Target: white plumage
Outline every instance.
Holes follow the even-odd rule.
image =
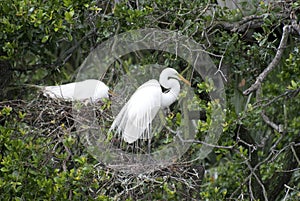
[[[180,85],[178,81],[179,79],[189,84],[191,84],[186,80],[175,70],[171,68],[166,68],[161,72],[159,82],[156,80],[150,80],[140,86],[121,110],[115,119],[111,126],[110,131],[116,129],[119,134],[122,134],[122,138],[128,143],[132,143],[141,138],[150,138],[151,134],[151,123],[158,112],[160,108],[165,108],[169,106],[176,101],[180,91]],[[161,86],[170,90],[166,93],[162,92]]]
[[[93,79],[89,79],[83,81],[70,83],[62,85],[54,86],[49,86],[43,87],[42,92],[43,90],[43,95],[55,99],[60,99],[72,101],[79,100],[77,101],[82,101],[95,102],[100,100],[103,98],[108,98],[109,96],[109,89],[107,85],[106,85],[102,82],[98,80]]]

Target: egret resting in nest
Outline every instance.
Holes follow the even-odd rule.
[[[149,139],[151,135],[151,123],[154,118],[158,112],[162,108],[166,108],[176,101],[180,91],[180,85],[178,80],[182,81],[189,85],[191,83],[185,79],[174,69],[170,68],[167,68],[162,71],[160,75],[159,82],[154,79],[148,81],[139,87],[121,110],[113,122],[111,126],[110,131],[116,129],[117,133],[121,134],[125,142],[132,143],[136,141],[140,138],[144,138]],[[169,90],[165,93],[162,91],[161,86]]]
[[[54,86],[39,87],[43,90],[42,91],[44,96],[47,96],[54,99],[59,99],[71,101],[81,101],[96,102],[102,99],[103,98],[109,98],[110,90],[109,92],[109,87],[102,82],[98,80],[93,79],[89,79],[83,81],[70,83],[62,85]]]

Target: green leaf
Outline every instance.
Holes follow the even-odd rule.
[[[73,9],[72,9],[68,12],[67,10],[65,13],[65,19],[68,23],[72,24],[70,23],[73,23],[73,19],[74,13],[75,13]]]
[[[68,7],[72,5],[72,0],[63,0],[65,8],[66,7]]]
[[[5,106],[2,110],[1,112],[0,110],[0,117],[2,115],[9,116],[12,110],[13,109],[9,106]]]
[[[48,41],[49,37],[49,35],[45,35],[42,39],[42,43],[46,43]]]
[[[296,89],[297,87],[297,83],[293,80],[292,79],[291,84],[292,88]]]

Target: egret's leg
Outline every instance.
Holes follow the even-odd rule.
[[[138,148],[137,142],[135,142],[131,145],[129,146],[132,146],[132,152],[134,155],[134,153],[136,149],[137,146]]]
[[[149,136],[148,141],[148,154],[150,157],[151,149],[151,138]]]
[[[148,160],[151,160],[151,154],[150,156],[151,152],[151,142],[152,132],[152,128],[150,124],[150,126],[148,136],[147,135],[148,141]]]

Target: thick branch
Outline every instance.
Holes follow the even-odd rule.
[[[270,14],[264,14],[260,15],[252,15],[244,17],[239,21],[235,22],[222,22],[217,24],[217,26],[221,26],[226,30],[233,32],[245,32],[249,29],[254,29],[261,28],[261,26],[264,22],[264,18],[265,18]],[[278,19],[284,19],[289,17],[287,16],[289,16],[287,12],[282,12],[284,13],[276,14],[275,13],[275,17]]]
[[[283,33],[278,49],[274,58],[270,64],[268,66],[257,78],[255,83],[251,85],[251,87],[247,89],[243,92],[244,95],[248,95],[252,92],[258,89],[261,84],[268,74],[277,66],[280,61],[284,50],[286,46],[287,41],[291,28],[291,26],[289,25],[285,25],[283,28]]]
[[[256,19],[252,21],[249,21],[241,23],[239,22],[235,23],[223,22],[221,25],[224,29],[233,32],[245,32],[249,29],[255,29],[260,28],[263,23],[262,20],[258,20]]]
[[[270,120],[268,116],[264,113],[264,110],[261,114],[262,117],[265,122],[266,123],[271,127],[277,131],[277,132],[282,133],[283,131],[283,126],[280,124],[278,125]]]

